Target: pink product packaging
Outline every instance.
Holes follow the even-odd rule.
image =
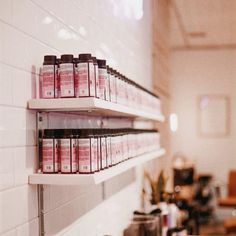
[[[99,78],[98,63],[96,57],[92,57],[94,67],[94,71],[95,87],[95,97],[98,98],[100,97],[99,82]]]
[[[114,74],[114,70],[110,68],[109,70],[110,72],[110,101],[116,103],[117,101],[117,97],[116,93],[117,95],[116,89],[117,91],[116,85],[117,85],[116,83],[117,79]]]
[[[97,59],[98,67],[98,71],[99,85],[99,89],[100,99],[106,100],[109,101],[109,87],[108,76],[107,71],[106,60]]]
[[[61,173],[76,173],[77,171],[77,150],[76,145],[77,147],[76,139],[71,138],[64,138],[59,140],[60,144],[60,149],[59,154],[60,152],[61,166]]]
[[[52,55],[46,55],[45,57],[44,55],[44,60],[42,69],[42,73],[40,77],[39,85],[39,89],[40,97],[45,99],[56,98],[57,96],[57,85],[58,81],[57,70],[58,69],[56,56]]]
[[[45,131],[44,136],[42,142],[42,152],[43,170],[42,168],[43,173],[57,173],[59,169],[59,157],[58,140],[54,138],[54,131],[50,130],[46,130],[48,131]]]
[[[79,173],[92,173],[91,168],[91,142],[90,138],[79,138],[78,143],[78,155],[79,169]]]
[[[59,75],[60,79],[60,96],[63,98],[70,97],[74,97],[75,95],[75,68],[73,55],[69,54],[66,54],[61,56],[60,65],[60,71]]]
[[[78,95],[76,96],[83,97],[96,97],[96,86],[95,77],[93,60],[92,59],[91,54],[79,54],[78,62],[77,66],[78,70]]]

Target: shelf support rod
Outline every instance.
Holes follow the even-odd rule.
[[[37,184],[38,203],[38,208],[39,232],[39,236],[45,236],[44,214],[44,186],[41,184],[39,184],[38,186]],[[41,139],[43,127],[43,116],[41,112],[37,112],[36,115],[36,133],[37,151],[38,165],[38,169],[41,170],[42,166],[42,157],[40,151]]]
[[[38,207],[39,223],[39,236],[45,236],[45,232],[44,217],[44,186],[40,184],[38,186],[37,184],[38,198]]]

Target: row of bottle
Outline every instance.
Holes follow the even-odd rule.
[[[43,66],[40,78],[39,94],[40,98],[48,99],[53,98],[70,98],[74,97],[78,98],[87,97],[93,97],[120,104],[132,107],[141,108],[147,111],[156,112],[156,113],[160,112],[160,101],[158,97],[131,80],[117,71],[106,65],[106,60],[100,60],[90,54],[79,54],[78,58],[74,58],[74,56],[70,54],[63,54],[59,59],[54,55],[48,55],[44,56]]]
[[[45,129],[41,135],[40,133],[40,154],[42,162],[42,172],[45,173],[93,173],[110,167],[133,157],[155,150],[159,148],[159,133],[155,130],[117,129]]]

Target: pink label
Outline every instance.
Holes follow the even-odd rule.
[[[99,138],[97,138],[97,167],[99,171],[101,168],[101,139]]]
[[[54,171],[54,140],[52,139],[43,139],[42,144],[43,144],[42,148],[43,164],[43,172],[53,173]]]
[[[111,137],[106,137],[106,145],[107,159],[107,167],[111,166],[112,164],[112,160],[111,145]]]
[[[98,67],[99,66],[95,65],[95,77],[96,91],[96,97],[99,98],[100,96],[99,81],[99,76]]]
[[[111,137],[111,154],[112,158],[111,159],[112,165],[116,164],[117,162],[117,148],[116,141],[116,137]]]
[[[110,75],[110,97],[112,102],[117,102],[116,87],[116,77],[114,75]]]
[[[71,155],[70,150],[70,139],[60,139],[60,150],[61,166],[61,172],[64,173],[70,173],[71,171],[71,166],[70,153]]]
[[[89,69],[90,85],[90,95],[91,97],[95,97],[96,93],[95,77],[94,68],[94,67],[93,63],[89,63]]]
[[[55,87],[55,66],[53,65],[43,65],[42,74],[42,98],[54,98],[55,94],[54,91]]]
[[[74,97],[74,67],[73,63],[63,63],[61,64],[60,65],[60,89],[61,97]]]
[[[78,166],[77,151],[77,140],[75,139],[71,139],[71,157],[72,167],[72,171],[73,173],[78,171]]]
[[[54,139],[54,156],[55,168],[55,172],[58,172],[60,170],[59,155],[59,141],[56,139]]]
[[[94,71],[94,67],[93,63],[79,63],[78,66],[79,85],[79,95],[80,97],[89,96],[95,96],[95,80]]]
[[[102,169],[106,168],[107,166],[107,160],[106,145],[106,138],[101,138],[101,165]]]
[[[98,169],[97,153],[97,139],[93,138],[91,138],[91,166],[92,172],[97,171]]]
[[[98,70],[99,76],[99,86],[100,94],[100,98],[104,100],[106,99],[106,95],[107,83],[107,70],[103,68],[99,68]]]
[[[91,173],[91,152],[90,143],[90,139],[80,139],[78,140],[78,144],[79,162],[79,172],[82,173]]]
[[[79,78],[78,67],[75,67],[75,97],[77,97],[78,99],[79,95]]]

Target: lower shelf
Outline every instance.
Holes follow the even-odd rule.
[[[152,152],[141,155],[126,161],[108,169],[100,171],[100,172],[92,174],[33,174],[29,176],[29,184],[33,184],[54,185],[81,185],[98,184],[110,179],[132,168],[141,164],[159,157],[165,154],[165,149],[158,149],[160,150],[152,151]]]

